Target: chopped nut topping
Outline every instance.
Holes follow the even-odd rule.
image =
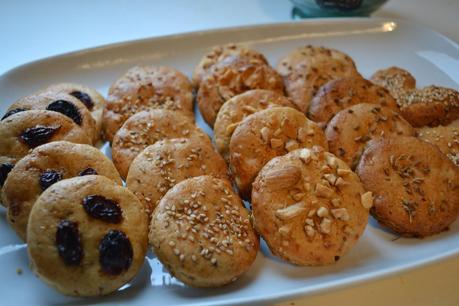
[[[279,228],[278,232],[282,235],[288,235],[290,233],[291,229],[290,225],[288,223],[287,225],[283,225],[283,226]]]
[[[331,212],[334,217],[339,220],[346,221],[350,220],[349,219],[349,215],[348,212],[346,208],[339,208],[337,209],[332,209]]]
[[[305,195],[305,193],[301,192],[293,194],[293,196],[292,196],[295,201],[300,201]]]
[[[346,176],[352,173],[352,171],[348,169],[341,169],[341,168],[337,170],[337,174],[340,176]]]
[[[328,216],[329,211],[328,210],[327,208],[322,206],[323,207],[320,207],[317,211],[317,215],[320,217],[324,217]]]
[[[263,127],[260,131],[262,139],[265,143],[269,143],[268,142],[270,136],[270,132],[269,128],[265,127]]]
[[[312,226],[313,227],[314,226],[314,222],[313,219],[309,218],[308,217],[305,221],[306,224]]]
[[[324,177],[331,185],[335,185],[335,183],[337,179],[337,177],[333,174],[324,174]]]
[[[311,160],[311,151],[307,149],[302,149],[304,150],[301,150],[300,154],[300,158],[303,162],[303,163],[307,165]]]
[[[369,209],[373,206],[373,196],[371,191],[369,191],[361,195],[361,202],[364,208]]]
[[[291,139],[287,141],[285,145],[285,149],[289,152],[290,152],[299,148],[299,145],[297,141],[292,139]]]
[[[275,216],[282,220],[285,220],[293,218],[297,216],[306,211],[305,204],[304,202],[298,202],[298,203],[291,205],[281,209],[279,209],[275,212]]]
[[[280,139],[276,138],[272,138],[270,142],[272,150],[273,149],[277,149],[282,147],[283,145],[283,141]]]
[[[303,228],[305,228],[306,235],[309,237],[313,237],[315,235],[315,231],[313,227],[309,225],[307,225]]]
[[[316,195],[319,197],[327,198],[331,198],[333,196],[334,192],[333,190],[328,187],[325,186],[325,185],[318,183],[316,186]]]
[[[338,198],[334,198],[336,199],[332,199],[331,202],[334,207],[339,207],[341,204],[341,200]]]
[[[320,226],[320,231],[325,234],[329,234],[331,231],[331,220],[327,218],[323,218],[321,222],[319,228]]]
[[[336,180],[335,185],[335,186],[340,187],[342,187],[348,184],[342,177],[340,177]]]
[[[297,138],[299,142],[304,143],[307,139],[308,138],[307,135],[306,130],[303,128],[299,128],[297,132]]]

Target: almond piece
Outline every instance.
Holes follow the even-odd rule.
[[[304,128],[299,128],[297,131],[297,140],[302,143],[306,142],[306,141],[308,137],[306,131],[306,129]]]
[[[321,206],[317,211],[317,216],[321,217],[325,217],[328,216],[328,209],[325,207]]]
[[[318,183],[316,186],[316,196],[326,198],[330,198],[333,196],[334,192],[333,190],[329,188],[322,184]]]
[[[283,145],[283,141],[280,139],[276,138],[272,138],[270,142],[271,148],[273,149],[277,149],[282,147]]]
[[[291,139],[287,141],[285,145],[285,149],[289,152],[290,152],[299,148],[299,145],[297,141],[292,139]]]
[[[337,177],[333,174],[324,174],[324,177],[331,185],[335,185],[335,183],[337,179]]]
[[[346,176],[352,173],[352,171],[348,169],[344,169],[340,168],[337,170],[337,174],[340,176]]]
[[[298,203],[291,205],[281,209],[279,209],[275,212],[275,216],[281,220],[285,220],[293,218],[297,216],[306,211],[305,204],[304,202],[298,202]]]
[[[267,127],[263,127],[260,131],[261,136],[262,140],[266,143],[268,143],[268,141],[270,137],[270,129]]]
[[[319,228],[320,226],[320,231],[325,234],[330,234],[331,230],[331,220],[327,218],[323,218],[321,222]]]
[[[313,227],[309,225],[306,225],[304,228],[307,236],[309,237],[313,237],[315,235],[315,231]]]
[[[367,209],[370,209],[373,205],[373,196],[371,191],[369,191],[361,195],[361,202],[363,207]]]
[[[279,170],[268,173],[264,178],[266,186],[272,191],[289,188],[295,186],[301,178],[301,171],[298,167],[294,166],[286,166]]]
[[[301,159],[303,163],[307,165],[311,160],[312,159],[311,152],[309,149],[302,149],[300,153],[300,159]]]
[[[346,208],[340,208],[336,209],[332,209],[331,212],[334,217],[339,220],[345,221],[349,221],[349,216],[348,212]]]

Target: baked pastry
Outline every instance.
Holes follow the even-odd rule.
[[[237,56],[230,56],[214,65],[201,82],[197,95],[197,100],[200,111],[204,119],[209,125],[213,127],[216,117],[221,106],[228,100],[237,95],[252,89],[265,89],[273,91],[279,94],[283,94],[283,84],[281,78],[274,69],[267,65],[249,57]]]
[[[395,66],[393,66],[388,68],[379,70],[374,73],[371,77],[371,81],[376,84],[385,88],[389,91],[394,98],[398,100],[399,96],[406,91],[410,91],[416,89],[416,81],[414,77],[411,73],[406,70]]]
[[[229,181],[207,176],[199,176],[182,181],[169,190],[159,203],[154,211],[151,222],[149,240],[157,257],[171,274],[189,286],[198,287],[217,287],[233,282],[249,269],[256,257],[259,246],[259,240],[251,225],[248,212],[244,207],[241,200],[233,191]]]
[[[47,88],[45,90],[53,92],[63,92],[69,94],[77,99],[83,103],[90,112],[92,116],[95,121],[95,131],[97,139],[99,139],[101,135],[102,121],[102,116],[104,108],[105,108],[106,102],[102,95],[94,89],[80,84],[70,83],[60,83],[51,85]]]
[[[380,224],[387,227],[399,235],[407,237],[426,237],[444,231],[457,218],[459,210],[459,169],[435,146],[415,137],[396,136],[372,140],[363,154],[356,171],[360,178],[365,189],[372,192],[374,196],[374,205],[371,212]]]
[[[308,111],[311,100],[316,94],[320,87],[329,81],[338,78],[352,76],[358,74],[354,61],[346,54],[338,50],[308,45],[296,49],[280,60],[276,69],[283,78],[286,92],[288,96],[292,99],[301,111],[305,113]]]
[[[228,179],[228,169],[222,157],[216,152],[215,152],[210,140],[205,140],[193,138],[181,138],[177,139],[166,139],[158,141],[141,152],[133,161],[129,169],[126,181],[127,186],[139,199],[144,205],[149,213],[152,212],[166,192],[176,184],[186,179],[197,176],[208,175],[224,179]]]
[[[146,111],[154,109],[167,109],[181,112],[194,120],[193,107],[193,99],[191,83],[186,76],[179,71],[173,68],[164,66],[137,66],[130,69],[116,81],[111,86],[108,93],[107,104],[103,117],[103,126],[104,136],[106,140],[112,141],[114,136],[117,131],[130,116],[141,111]]]
[[[430,143],[437,146],[440,150],[443,153],[452,161],[459,167],[459,126],[456,124],[451,124],[447,126],[439,126],[431,128],[427,127],[421,128],[417,130],[417,136],[422,140]]]
[[[208,141],[209,139],[207,135],[199,129],[189,117],[177,112],[171,110],[157,109],[148,112],[144,111],[131,116],[118,131],[115,136],[112,143],[112,156],[114,164],[123,178],[127,178],[128,169],[133,159],[148,146],[154,144],[157,140],[176,138],[190,138],[195,137],[202,141]]]
[[[51,186],[40,195],[32,209],[27,230],[29,256],[32,270],[49,285],[64,294],[75,296],[99,296],[114,292],[133,278],[138,272],[143,264],[147,249],[148,239],[148,224],[147,215],[138,199],[126,188],[120,186],[106,177],[94,175],[65,179]]]
[[[113,164],[100,150],[89,145],[81,144],[76,144],[65,141],[57,141],[42,145],[34,149],[17,163],[5,182],[3,190],[2,201],[8,208],[7,215],[8,222],[20,237],[25,241],[28,218],[33,205],[41,193],[55,183],[61,180],[73,177],[93,174],[104,175],[120,185],[122,184],[119,174]]]
[[[240,56],[249,58],[262,64],[268,65],[269,64],[267,60],[264,55],[256,51],[239,45],[233,44],[228,44],[226,45],[213,47],[210,51],[203,56],[200,61],[195,68],[193,74],[192,79],[192,83],[194,88],[198,89],[201,81],[214,65],[231,56]]]
[[[268,90],[254,89],[235,96],[223,104],[218,113],[214,126],[214,139],[217,149],[226,161],[229,162],[229,145],[232,134],[237,126],[249,115],[261,110],[273,107],[282,106],[296,108],[296,106],[286,97],[277,93]]]
[[[338,260],[348,252],[356,243],[363,233],[368,220],[369,210],[372,204],[371,194],[365,192],[356,174],[351,171],[347,164],[318,146],[311,149],[305,148],[293,151],[283,156],[277,157],[268,162],[259,173],[253,185],[252,197],[253,219],[254,225],[257,231],[265,240],[273,254],[296,265],[307,266],[314,266],[330,264]]]
[[[311,102],[308,113],[308,118],[316,122],[320,125],[324,127],[335,114],[344,109],[360,103],[369,103],[391,108],[394,112],[399,110],[395,100],[385,88],[374,84],[358,75],[348,77],[332,80],[321,87]]]
[[[387,107],[364,103],[354,105],[337,113],[329,123],[326,128],[325,133],[328,143],[329,151],[337,156],[344,161],[354,170],[368,141],[375,138],[396,135],[415,136],[415,129],[396,112]]]
[[[83,129],[91,140],[94,143],[98,141],[98,136],[96,128],[96,124],[90,112],[82,102],[73,96],[64,92],[58,92],[42,91],[31,95],[21,98],[9,106],[8,112],[19,110],[29,110],[33,109],[38,110],[45,110],[58,112],[66,116]]]
[[[268,161],[277,156],[283,155],[298,148],[311,147],[318,144],[328,150],[326,139],[322,130],[318,125],[306,118],[304,114],[299,111],[289,107],[276,107],[258,112],[247,117],[242,123],[238,125],[231,138],[230,145],[230,167],[231,173],[242,197],[246,199],[250,198],[252,183],[261,169]]]

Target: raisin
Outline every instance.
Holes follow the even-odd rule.
[[[46,109],[52,111],[59,112],[72,119],[76,124],[81,125],[82,123],[82,118],[80,112],[76,106],[72,103],[65,100],[58,100],[49,104]]]
[[[24,143],[26,143],[29,147],[33,148],[48,142],[51,138],[60,128],[60,126],[56,127],[39,126],[39,125],[34,127],[28,128],[24,131],[21,133],[20,137]]]
[[[56,244],[59,255],[66,265],[75,266],[80,264],[83,257],[83,250],[79,233],[78,228],[78,223],[67,220],[61,220],[57,226],[56,237]]]
[[[10,171],[13,169],[14,165],[10,163],[2,163],[0,166],[0,186],[1,188],[4,184]]]
[[[83,170],[79,173],[79,176],[92,175],[96,175],[98,174],[96,170],[90,167],[87,168]]]
[[[93,108],[94,104],[90,96],[86,93],[78,91],[74,91],[69,94],[80,100],[90,111]]]
[[[122,212],[120,207],[115,201],[111,200],[99,195],[87,195],[83,200],[83,206],[86,212],[91,216],[97,219],[99,219],[109,223],[117,223],[121,222],[122,218]]]
[[[131,243],[129,239],[122,231],[114,230],[110,230],[102,239],[99,244],[99,252],[100,254],[99,261],[103,272],[113,275],[117,275],[121,273],[125,270],[128,270],[132,262],[133,256],[133,251]]]
[[[363,1],[364,0],[316,0],[316,3],[321,7],[327,9],[351,10],[356,9],[360,7]]]
[[[4,116],[0,119],[0,121],[3,120],[12,115],[23,111],[26,111],[26,109],[22,108],[15,108],[17,109],[12,109],[6,112]]]
[[[39,180],[40,186],[43,191],[55,183],[61,180],[62,179],[62,175],[58,172],[54,170],[45,170],[41,175]]]

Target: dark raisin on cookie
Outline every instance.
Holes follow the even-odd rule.
[[[14,108],[16,109],[12,109],[6,112],[5,114],[0,120],[1,121],[14,114],[24,111],[26,111],[26,109],[22,108]]]
[[[21,133],[20,139],[31,148],[33,148],[48,142],[52,137],[60,128],[60,126],[54,127],[42,126],[37,126],[28,128]]]
[[[75,266],[80,264],[83,257],[83,249],[81,244],[81,240],[78,229],[78,223],[67,220],[61,220],[57,226],[56,237],[56,244],[59,256],[63,260],[66,265]]]
[[[79,173],[79,176],[92,175],[96,175],[98,174],[96,170],[90,167],[87,168],[83,170]]]
[[[81,125],[82,123],[82,118],[80,112],[76,106],[72,103],[68,101],[64,100],[56,100],[48,105],[46,109],[52,111],[58,112],[63,114],[72,119],[76,124]]]
[[[122,212],[119,206],[116,201],[111,200],[99,195],[87,195],[83,200],[83,206],[85,210],[90,216],[104,221],[110,223],[117,223],[121,222],[122,218]]]
[[[129,269],[133,259],[133,251],[131,243],[129,239],[122,231],[114,230],[110,230],[103,238],[100,242],[99,247],[99,251],[100,255],[99,260],[103,273],[104,272],[111,275],[119,275],[124,271]]]
[[[79,91],[74,91],[69,94],[80,100],[90,111],[93,108],[94,104],[90,96],[86,93]]]
[[[0,186],[1,188],[4,184],[10,171],[13,169],[14,165],[11,163],[2,163],[0,166]]]
[[[55,183],[61,180],[62,179],[62,175],[58,172],[56,170],[48,169],[50,170],[46,170],[40,175],[39,184],[40,182],[40,186],[43,191]]]

